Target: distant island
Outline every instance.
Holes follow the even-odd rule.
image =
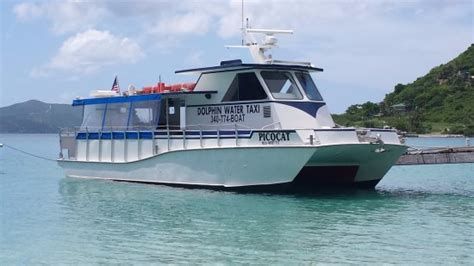
[[[434,68],[429,73],[409,84],[397,84],[392,92],[386,95],[382,102],[378,103],[368,102],[361,104],[350,105],[344,114],[332,116],[339,125],[348,126],[373,127],[393,127],[403,131],[413,133],[462,134],[468,136],[474,136],[474,43],[469,48],[454,59],[447,63]]]
[[[82,108],[74,108],[69,104],[54,104],[46,103],[36,100],[30,100],[28,101],[0,108],[0,133],[58,133],[61,128],[68,127],[72,127],[80,125],[82,116]]]
[[[392,127],[404,131],[412,133],[462,134],[468,136],[474,136],[474,45],[472,44],[467,50],[454,59],[447,63],[434,68],[426,75],[409,84],[397,84],[392,92],[386,95],[380,103],[367,102],[362,104],[355,104],[348,107],[345,113],[332,115],[338,125],[346,126],[367,127]],[[57,104],[45,103],[35,99],[24,102],[0,108],[0,133],[57,133],[61,128],[78,126],[81,122],[82,112],[80,108],[74,108],[68,104]]]

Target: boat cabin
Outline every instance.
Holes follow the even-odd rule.
[[[122,130],[126,131],[168,129],[190,130],[233,129],[237,128],[254,129],[264,129],[331,128],[335,126],[326,105],[313,80],[310,73],[323,70],[315,67],[302,65],[268,64],[245,64],[238,60],[220,62],[220,66],[175,71],[179,74],[200,74],[196,84],[185,88],[169,90],[161,82],[156,86],[157,90],[146,87],[142,91],[129,92],[125,95],[74,100],[73,106],[83,106],[83,118],[81,129],[89,132]]]

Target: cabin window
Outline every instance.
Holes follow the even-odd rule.
[[[266,99],[267,96],[260,82],[254,72],[250,72],[246,73],[238,73],[233,80],[228,90],[223,99],[223,101],[238,101],[259,100]]]
[[[105,116],[104,126],[103,129],[106,130],[112,130],[114,129],[123,130],[126,128],[129,114],[130,107],[130,103],[129,102],[127,103],[121,103],[107,104],[107,108]]]
[[[128,124],[129,129],[146,129],[155,128],[158,123],[160,107],[160,102],[156,101],[145,101],[141,102],[133,102],[131,106],[130,120]]]
[[[82,120],[81,130],[96,131],[101,129],[104,116],[105,108],[106,110],[106,105],[104,104],[98,104],[96,105],[88,105],[84,106],[83,121]]]
[[[310,75],[308,73],[298,72],[299,73],[295,73],[295,74],[297,78],[304,90],[308,99],[318,101],[323,101],[323,99]]]
[[[302,95],[297,86],[290,73],[288,72],[278,72],[262,71],[261,74],[266,84],[272,95],[276,99],[302,99]]]

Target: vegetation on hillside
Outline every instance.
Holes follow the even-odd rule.
[[[368,102],[350,106],[343,115],[333,115],[338,124],[349,126],[378,127],[389,126],[405,131],[416,133],[425,133],[432,132],[450,134],[474,135],[474,45],[471,45],[467,50],[451,61],[447,63],[434,68],[426,75],[409,84],[397,84],[392,92],[386,95],[383,101],[379,103]]]
[[[81,108],[74,108],[70,105],[66,104],[50,104],[35,100],[31,100],[26,102],[20,103],[5,107],[0,108],[0,133],[58,133],[60,128],[77,126],[81,123],[82,113]]]

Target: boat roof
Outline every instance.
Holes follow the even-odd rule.
[[[163,98],[175,97],[182,95],[189,95],[214,94],[218,91],[191,91],[189,92],[171,92],[161,93],[145,94],[125,96],[121,96],[103,97],[95,98],[77,99],[73,100],[72,106],[90,105],[97,104],[108,104],[117,103],[134,102],[155,100],[159,100]]]
[[[275,63],[267,64],[244,63],[240,60],[230,60],[228,61],[222,61],[219,66],[213,66],[209,67],[188,69],[180,70],[175,71],[176,74],[187,73],[192,73],[197,74],[208,73],[223,72],[240,70],[255,69],[261,69],[284,70],[293,70],[313,72],[322,72],[323,70],[322,68],[318,68],[311,65],[305,64],[300,64],[297,62],[290,62],[283,64],[273,64]]]

